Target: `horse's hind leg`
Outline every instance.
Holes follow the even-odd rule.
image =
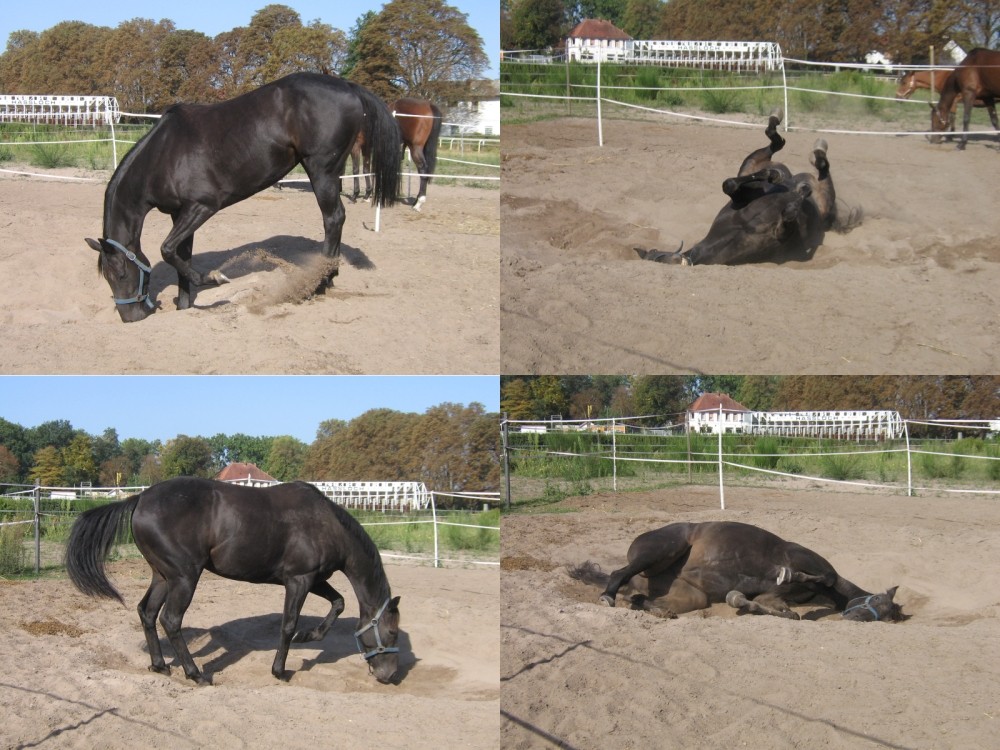
[[[728,593],[726,597],[726,604],[749,614],[778,616],[789,619],[800,619],[798,614],[791,610],[783,600],[776,596],[761,594],[753,600],[748,599],[742,592],[734,590]]]
[[[187,575],[172,578],[166,582],[167,593],[160,617],[160,622],[184,670],[186,677],[200,684],[204,683],[204,678],[196,666],[181,633],[183,616],[191,601],[201,572],[197,571]]]
[[[340,176],[346,157],[340,159],[338,163],[316,162],[309,158],[303,160],[303,164],[310,178],[314,193],[322,213],[325,233],[322,251],[325,257],[329,259],[329,266],[314,293],[321,294],[329,287],[333,285],[333,279],[339,274],[340,250],[343,227],[346,217],[346,210],[340,195]]]
[[[137,608],[144,632],[151,661],[150,671],[169,674],[169,667],[165,664],[159,639],[156,629],[156,621],[167,595],[167,586],[164,578],[154,571],[149,588]]]
[[[757,172],[769,165],[774,154],[781,150],[785,144],[785,140],[776,130],[783,117],[783,112],[780,107],[771,112],[765,134],[769,140],[769,145],[751,152],[744,160],[737,175],[742,176]]]
[[[345,608],[345,601],[342,595],[338,592],[325,580],[320,580],[315,582],[309,592],[325,599],[331,603],[331,610],[317,628],[309,631],[299,630],[293,635],[292,642],[307,642],[321,640]]]
[[[691,547],[687,537],[687,524],[678,524],[641,535],[631,545],[628,552],[628,565],[611,573],[605,590],[598,600],[613,608],[618,590],[636,575],[642,573],[650,577],[666,572],[684,555],[688,553]]]
[[[423,152],[422,147],[416,146],[410,146],[411,156],[419,174],[419,183],[418,194],[412,207],[415,211],[420,211],[422,206],[426,199],[426,191],[428,180],[427,174],[428,164]]]

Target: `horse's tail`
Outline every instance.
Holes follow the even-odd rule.
[[[113,544],[125,541],[128,537],[131,526],[131,518],[141,495],[135,495],[121,501],[96,507],[86,511],[77,518],[71,530],[66,550],[65,563],[70,580],[80,592],[90,596],[116,599],[124,604],[124,599],[108,579],[104,565],[105,560]]]
[[[423,151],[426,161],[428,174],[432,175],[435,171],[439,138],[442,125],[442,114],[439,108],[432,103],[430,105],[433,115],[431,131],[429,136],[423,147]],[[432,180],[428,177],[428,183]]]
[[[375,205],[391,206],[396,203],[399,191],[400,167],[402,156],[401,135],[395,119],[385,104],[368,89],[358,84],[352,84],[361,101],[365,115],[364,128],[365,147],[370,149],[374,176],[373,199]]]

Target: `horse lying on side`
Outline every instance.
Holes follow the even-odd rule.
[[[801,256],[808,258],[823,241],[826,231],[833,227],[845,232],[860,222],[860,212],[854,209],[838,223],[837,200],[827,155],[828,145],[822,138],[815,142],[811,162],[816,168],[816,175],[801,173],[793,175],[787,166],[772,159],[785,146],[785,140],[776,130],[783,116],[779,108],[771,114],[765,131],[770,145],[751,152],[744,160],[736,177],[724,180],[722,190],[731,199],[716,216],[706,237],[688,250],[681,248],[674,252],[634,248],[641,258],[657,262],[688,265],[703,264],[736,264]]]
[[[613,607],[619,590],[640,573],[646,580],[646,592],[633,596],[633,605],[656,612],[675,615],[709,607],[713,603],[724,602],[748,614],[766,614],[795,619],[800,617],[789,606],[823,600],[850,620],[868,621],[881,620],[894,621],[903,619],[901,607],[893,602],[896,586],[881,594],[871,594],[838,575],[832,565],[818,554],[798,544],[786,541],[763,529],[741,522],[707,522],[703,523],[676,523],[639,535],[629,547],[626,566],[607,575],[590,562],[570,569],[570,576],[582,582],[606,586],[598,601]]]

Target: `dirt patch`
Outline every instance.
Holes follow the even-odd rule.
[[[1000,301],[999,215],[991,192],[976,187],[991,184],[997,155],[991,141],[972,141],[965,153],[917,139],[826,134],[838,199],[865,212],[863,224],[846,234],[829,233],[812,260],[728,267],[679,267],[640,261],[633,247],[673,250],[699,241],[726,200],[720,187],[750,151],[765,144],[762,130],[660,121],[604,121],[605,147],[597,147],[593,120],[560,119],[504,127],[502,172],[502,362],[510,373],[635,372],[639,373],[702,372],[857,374],[891,371],[905,374],[990,373],[1000,370],[1000,320],[993,313]],[[806,171],[815,133],[790,132],[780,158],[794,171]]]
[[[358,608],[349,583],[338,574],[330,581],[346,596],[347,609],[322,642],[292,645],[287,666],[292,673],[288,683],[276,681],[269,672],[279,632],[283,595],[281,587],[232,582],[204,574],[185,618],[183,632],[195,660],[213,684],[199,688],[186,680],[161,629],[164,656],[172,669],[169,676],[148,672],[149,658],[135,607],[148,585],[149,569],[142,561],[111,564],[112,577],[128,604],[86,598],[64,580],[41,580],[5,586],[0,614],[0,659],[5,664],[0,689],[4,717],[0,735],[4,748],[42,745],[98,747],[317,747],[338,745],[429,748],[452,747],[495,748],[499,729],[499,674],[498,571],[389,565],[386,572],[401,601],[401,681],[382,686],[370,676],[354,642]],[[328,611],[327,602],[309,596],[301,624],[314,627]]]
[[[154,212],[147,217],[142,246],[153,265],[150,288],[161,309],[145,321],[125,326],[114,309],[107,283],[97,273],[97,256],[82,240],[101,235],[104,184],[67,183],[1,176],[0,193],[6,216],[0,220],[0,276],[13,280],[0,301],[0,347],[5,353],[0,371],[10,374],[217,374],[415,374],[499,373],[499,329],[497,269],[499,254],[498,191],[432,185],[422,214],[402,205],[383,211],[379,234],[374,232],[374,209],[367,204],[348,204],[340,267],[334,288],[316,297],[312,294],[330,267],[320,252],[323,234],[322,217],[311,192],[299,189],[268,190],[221,212],[196,233],[193,263],[198,270],[220,269],[232,283],[199,289],[193,310],[176,311],[177,273],[159,258],[159,245],[169,230],[171,219]]]

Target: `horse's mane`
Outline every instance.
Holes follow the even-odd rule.
[[[380,553],[377,547],[359,522],[345,509],[340,505],[334,502],[328,501],[335,516],[350,537],[358,543],[362,552],[374,571],[378,573],[383,583],[383,595],[388,596],[389,592],[388,580],[385,575]]]

